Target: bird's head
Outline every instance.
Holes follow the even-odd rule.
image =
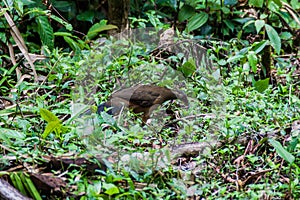
[[[189,102],[187,96],[183,91],[179,90],[175,89],[177,90],[172,90],[172,92],[176,95],[177,99],[181,100],[184,104],[186,108],[189,108]]]

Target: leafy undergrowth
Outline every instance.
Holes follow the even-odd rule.
[[[108,10],[103,7],[107,1],[89,1],[85,5],[74,1],[15,1],[1,1],[1,31],[0,82],[0,177],[0,193],[5,187],[13,197],[17,191],[9,188],[9,184],[26,196],[36,199],[300,199],[299,176],[300,91],[299,86],[300,69],[299,46],[299,2],[295,0],[287,1],[270,0],[266,1],[131,1],[130,27],[155,27],[151,29],[131,30],[132,40],[121,40],[125,37],[93,40],[105,31],[117,28],[104,20]],[[95,112],[95,106],[107,100],[113,92],[137,84],[153,84],[183,91],[189,98],[189,108],[184,108],[179,100],[166,102],[153,112],[148,124],[142,123],[141,116],[125,109],[115,117],[103,112],[98,116]],[[172,26],[179,35],[175,43],[169,43],[175,34],[170,28],[163,34],[156,32]],[[29,55],[34,63],[27,63]],[[192,36],[199,39],[186,40]],[[20,51],[25,58],[19,56]]]
[[[123,51],[107,65],[101,65],[99,59],[105,57],[107,44],[96,51],[86,52],[75,56],[55,51],[50,58],[39,63],[37,71],[45,75],[42,84],[34,84],[29,80],[25,80],[19,84],[14,95],[16,102],[0,111],[1,121],[1,154],[0,167],[4,178],[24,194],[35,198],[84,199],[197,199],[205,198],[230,199],[296,199],[300,197],[299,178],[299,143],[300,105],[298,89],[299,66],[293,64],[291,60],[281,60],[281,65],[291,71],[284,71],[281,66],[273,77],[274,83],[265,87],[264,83],[251,84],[252,71],[245,67],[240,69],[238,59],[228,69],[225,65],[219,68],[220,76],[195,69],[192,60],[186,60],[181,67],[180,60],[174,59],[172,70],[177,70],[184,75],[179,81],[184,83],[183,91],[188,95],[190,102],[190,109],[181,108],[179,101],[166,103],[157,110],[148,124],[142,124],[140,117],[125,109],[120,116],[113,117],[105,113],[85,115],[74,113],[71,107],[71,101],[81,99],[83,95],[97,103],[104,102],[120,82],[126,85],[133,82],[124,82],[131,71],[131,81],[146,83],[154,82],[163,86],[172,86],[176,80],[168,77],[159,82],[161,68],[168,69],[169,63],[164,63],[164,59],[159,59],[139,46]],[[193,149],[196,145],[205,143],[210,144],[204,149]],[[153,66],[152,71],[147,75],[142,66]],[[88,75],[94,78],[83,76],[83,70],[91,70]],[[237,47],[223,47],[231,55],[230,49],[237,50]],[[95,91],[93,87],[97,87],[95,94],[88,97],[88,93]],[[214,62],[224,62],[212,56]],[[84,85],[84,93],[77,92]],[[190,151],[181,150],[186,148]]]

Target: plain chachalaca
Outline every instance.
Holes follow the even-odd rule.
[[[99,105],[97,111],[98,114],[106,110],[108,114],[114,115],[118,115],[121,111],[124,106],[130,109],[135,113],[142,113],[142,119],[145,123],[149,118],[153,110],[154,110],[160,105],[166,101],[171,100],[179,99],[184,103],[187,108],[189,104],[187,97],[185,93],[179,90],[173,90],[163,87],[152,85],[138,85],[136,86],[120,90],[112,94],[108,101]]]

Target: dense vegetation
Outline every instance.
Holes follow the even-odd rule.
[[[299,199],[300,155],[300,55],[300,4],[298,0],[239,1],[235,0],[216,1],[212,0],[185,1],[179,0],[142,1],[134,0],[130,2],[129,25],[132,31],[123,35],[111,36],[110,31],[118,27],[107,22],[107,1],[41,1],[4,0],[0,5],[0,125],[0,160],[1,180],[5,180],[25,195],[35,199],[257,199]],[[126,109],[118,116],[114,117],[104,112],[96,115],[95,106],[107,100],[115,90],[141,83],[154,84],[184,91],[189,98],[190,106],[186,109],[180,106],[180,101],[167,102],[153,112],[151,121],[145,125],[139,116]]]

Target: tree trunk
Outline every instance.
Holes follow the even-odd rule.
[[[118,30],[113,30],[109,31],[110,36],[111,35],[118,32],[121,32],[128,27],[128,17],[130,5],[130,0],[108,0],[108,20],[109,24],[112,24],[117,26],[118,28]]]

